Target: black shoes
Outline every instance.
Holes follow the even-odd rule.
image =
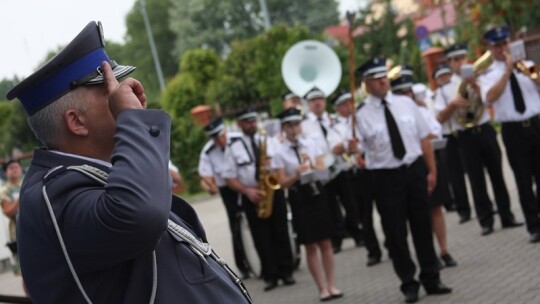
[[[369,267],[379,264],[381,261],[381,257],[368,257],[367,264],[366,262],[367,267]]]
[[[512,228],[519,227],[524,225],[525,224],[521,222],[517,222],[515,219],[511,219],[511,220],[503,222],[502,224],[502,228],[504,229],[508,228]]]
[[[411,289],[404,292],[405,298],[405,302],[408,303],[414,303],[418,301],[418,290],[416,289]]]
[[[493,233],[493,227],[489,226],[483,226],[481,230],[481,234],[482,236],[486,236],[492,233]]]
[[[269,291],[277,287],[278,283],[277,284],[277,279],[267,279],[269,280],[265,280],[264,289],[264,291]]]
[[[460,215],[459,224],[462,224],[467,222],[470,221],[471,217],[470,214],[468,215]]]
[[[442,262],[443,261],[446,267],[453,267],[457,266],[457,263],[450,254],[446,253],[447,254],[441,255]]]
[[[425,289],[427,294],[430,295],[438,295],[447,294],[452,292],[452,289],[439,282],[439,283],[436,284],[428,287],[429,286],[424,286],[424,290]]]
[[[282,279],[282,280],[284,284],[285,285],[289,286],[290,285],[294,285],[296,282],[294,278],[293,279],[292,275],[287,275],[289,276],[284,276]]]
[[[535,232],[530,234],[530,238],[529,239],[530,243],[536,243],[540,242],[540,232]]]

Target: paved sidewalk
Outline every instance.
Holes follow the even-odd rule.
[[[441,296],[426,296],[422,289],[420,295],[420,303],[426,303],[523,304],[540,304],[540,244],[530,244],[524,227],[502,230],[497,216],[495,223],[495,231],[492,235],[480,237],[480,228],[475,218],[467,223],[459,226],[457,213],[448,213],[446,217],[450,251],[458,263],[458,267],[442,269],[441,276],[443,282],[455,290],[452,294]],[[344,250],[335,256],[337,286],[346,294],[344,298],[331,301],[336,304],[369,303],[403,303],[403,297],[399,290],[399,282],[385,251],[382,264],[370,268],[366,268],[366,252],[364,248],[356,248],[350,239],[344,243]],[[289,304],[318,303],[318,292],[305,264],[305,257],[295,275],[297,284],[292,286],[281,286],[269,292],[263,292],[263,281],[256,279],[248,279],[246,283],[256,303],[269,304]],[[209,241],[221,257],[233,264],[230,236],[224,207],[217,196],[194,204],[207,231]],[[0,274],[0,295],[23,295],[20,280],[10,272]],[[523,216],[518,203],[514,179],[505,161],[505,169],[506,181],[511,195],[512,209],[517,219],[523,221]],[[383,240],[378,218],[375,222],[379,241]]]

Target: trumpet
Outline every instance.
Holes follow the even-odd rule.
[[[539,76],[540,71],[540,67],[537,63],[529,64],[524,60],[519,60],[514,63],[514,68],[518,70],[518,71],[534,80],[536,80]]]

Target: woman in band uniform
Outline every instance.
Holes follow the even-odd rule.
[[[331,239],[333,232],[333,224],[326,194],[317,177],[324,175],[324,170],[314,169],[323,167],[322,154],[313,140],[297,136],[301,133],[300,123],[302,119],[300,111],[294,107],[284,111],[279,115],[282,130],[287,137],[278,149],[272,161],[272,167],[276,170],[278,179],[283,188],[289,188],[289,200],[293,216],[293,223],[298,235],[299,242],[305,246],[308,267],[318,288],[321,301],[326,301],[343,296],[342,292],[336,288],[334,281],[334,260]]]

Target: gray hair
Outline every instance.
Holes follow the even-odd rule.
[[[65,125],[63,115],[68,109],[76,109],[84,113],[87,109],[87,104],[84,100],[86,90],[78,88],[64,95],[37,112],[28,118],[28,123],[34,135],[45,147],[50,148],[58,147],[62,136],[65,132]]]

